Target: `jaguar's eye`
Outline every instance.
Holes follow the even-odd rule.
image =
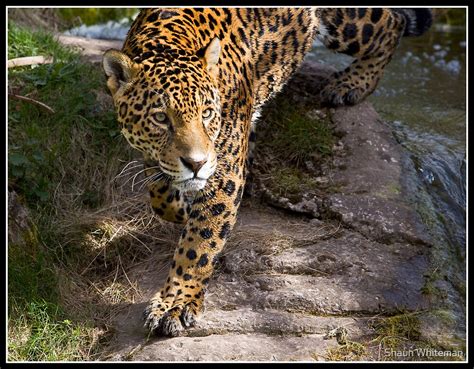
[[[210,120],[214,115],[214,111],[212,109],[208,108],[209,109],[204,110],[202,114],[202,118],[205,120]]]
[[[159,112],[154,114],[154,120],[159,123],[165,123],[168,119],[167,115],[165,113]]]

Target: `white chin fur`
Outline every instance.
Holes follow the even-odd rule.
[[[191,179],[187,180],[178,182],[173,182],[172,186],[178,190],[182,192],[195,192],[200,190],[204,188],[207,182],[206,180],[198,179]]]

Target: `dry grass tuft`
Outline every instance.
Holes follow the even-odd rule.
[[[54,234],[59,236],[56,240],[60,263],[56,267],[59,283],[58,288],[62,307],[77,321],[81,321],[90,326],[88,340],[89,346],[82,349],[89,359],[100,357],[101,349],[113,333],[113,320],[126,307],[142,299],[143,292],[140,288],[139,281],[145,272],[142,265],[151,263],[155,266],[167,266],[171,260],[176,242],[178,238],[179,226],[163,221],[152,212],[146,190],[133,188],[131,179],[141,168],[137,168],[126,176],[116,178],[121,169],[113,164],[113,170],[95,171],[88,176],[86,169],[75,173],[74,183],[80,188],[85,181],[94,181],[101,184],[102,190],[106,195],[102,205],[93,209],[78,205],[77,196],[71,193],[70,188],[58,187],[54,198],[57,214],[50,219]],[[137,181],[144,176],[136,176]],[[119,163],[118,156],[115,161]]]
[[[129,276],[131,270],[141,264],[149,261],[153,258],[154,263],[164,263],[170,261],[177,238],[178,227],[163,221],[154,215],[149,206],[148,195],[140,194],[131,196],[125,191],[114,192],[109,203],[94,211],[83,209],[66,212],[56,225],[63,238],[61,249],[65,252],[72,247],[80,247],[82,252],[75,261],[76,267],[64,269],[68,275],[61,287],[62,296],[64,303],[74,309],[81,299],[85,305],[93,305],[94,310],[98,303],[108,305],[121,305],[134,302],[141,294],[137,281]],[[85,306],[81,306],[79,311],[86,311]],[[160,248],[160,253],[153,252]]]

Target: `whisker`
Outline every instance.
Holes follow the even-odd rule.
[[[137,182],[137,184],[141,182],[143,182],[142,183],[138,190],[140,191],[146,185],[150,184],[159,180],[164,176],[164,173],[156,173],[154,174],[149,176],[139,182]]]
[[[118,177],[119,178],[126,172],[141,166],[144,164],[141,164],[134,166],[131,168],[129,168],[129,166],[135,163],[137,163],[140,161],[134,160],[126,164],[117,175],[113,178],[111,182],[115,181]]]
[[[134,163],[140,162],[137,160],[133,160],[131,161],[125,165],[123,169],[121,170],[124,170],[129,166]]]
[[[133,191],[133,187],[135,182],[136,177],[147,170],[157,169],[161,169],[160,168],[159,166],[155,166],[151,167],[147,167],[139,171],[135,174],[133,175],[132,187],[132,191]],[[130,178],[123,184],[125,184],[132,179],[132,178]]]
[[[141,165],[134,166],[130,168],[129,167],[126,171],[122,170],[113,180],[115,180],[119,178],[123,177],[131,173],[126,173],[131,171],[133,171],[132,170],[143,166],[143,164],[139,164]]]
[[[146,185],[152,182],[160,180],[160,178],[167,175],[160,170],[156,173],[154,173],[148,176],[147,176],[139,181],[135,182],[135,180],[136,176],[142,172],[144,171],[142,171],[136,174],[133,179],[132,186],[132,191],[133,191],[135,184],[143,183],[139,187],[138,191],[139,191]],[[160,169],[160,167],[158,166],[153,166],[155,167],[151,167],[145,168],[145,170],[150,169],[150,170],[155,169]]]
[[[143,165],[143,161],[133,160],[131,161],[124,166],[121,172],[128,170],[129,166],[136,163],[141,163],[138,165]]]
[[[146,164],[143,163],[142,164],[127,168],[122,169],[122,170],[112,181],[112,182],[122,177],[129,176],[129,178],[124,181],[121,185],[120,187],[123,188],[129,181],[133,179],[135,181],[136,177],[148,169],[160,169],[159,166],[147,167],[145,167],[145,168],[142,167]],[[144,169],[139,170],[136,174],[132,172],[137,168],[142,168]],[[130,163],[126,165],[128,166],[132,163]]]

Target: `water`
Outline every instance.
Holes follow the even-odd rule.
[[[430,206],[436,214],[442,230],[436,236],[449,243],[457,245],[461,251],[465,247],[466,205],[466,38],[465,30],[450,32],[433,27],[430,31],[421,37],[411,38],[403,38],[377,89],[368,99],[384,119],[391,123],[395,137],[410,152],[412,164],[417,172],[417,182],[414,187],[422,187],[430,195]],[[130,25],[129,21],[125,20],[92,26],[83,26],[69,31],[68,34],[97,38],[124,39]],[[314,47],[308,58],[342,69],[350,63],[352,59],[345,55],[332,53],[316,41]],[[419,188],[413,188],[414,193]]]
[[[464,250],[466,238],[465,230],[466,224],[466,65],[466,31],[440,32],[434,27],[425,35],[415,38],[403,38],[377,89],[368,99],[384,119],[390,123],[396,138],[410,153],[412,163],[417,172],[418,186],[424,188],[428,193],[444,234],[436,235],[445,241],[459,246],[460,250]],[[353,60],[345,55],[334,54],[317,43],[309,57],[326,64],[330,64],[341,70]]]
[[[131,25],[132,20],[136,17],[137,13],[131,18],[124,18],[118,21],[109,21],[106,23],[102,23],[88,26],[84,24],[80,26],[73,28],[63,33],[66,35],[71,36],[85,37],[88,38],[101,39],[124,40]]]

